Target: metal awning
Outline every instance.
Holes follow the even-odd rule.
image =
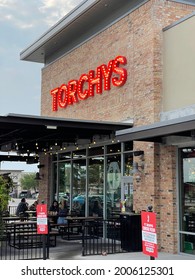
[[[39,38],[20,53],[21,60],[31,61],[41,63],[45,63],[47,64],[67,53],[73,49],[79,46],[103,30],[106,26],[110,26],[114,22],[120,18],[148,0],[133,0],[129,1],[123,0],[84,0],[76,7],[61,19]]]
[[[154,123],[154,124],[142,126],[116,131],[116,139],[120,140],[121,141],[140,141],[164,143],[166,138],[171,137],[169,136],[175,137],[171,139],[180,139],[178,138],[185,139],[190,141],[194,140],[195,134],[195,115],[191,115],[189,116],[183,117],[166,121],[158,122]]]
[[[63,147],[76,144],[80,139],[80,143],[92,143],[94,139],[100,142],[106,139],[108,140],[115,136],[116,130],[132,127],[132,123],[122,123],[81,120],[75,119],[54,118],[48,117],[11,114],[5,116],[0,116],[0,153],[7,153],[7,154],[0,155],[0,161],[5,160],[7,155],[7,161],[16,160],[16,155],[12,156],[8,153],[12,152],[16,152],[17,158],[22,161],[27,161],[31,154],[38,154],[42,152],[47,152],[54,148],[59,150]]]

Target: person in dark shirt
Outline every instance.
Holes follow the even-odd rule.
[[[57,200],[54,200],[52,204],[49,209],[49,211],[57,212],[58,214],[59,210],[59,204]]]
[[[25,212],[28,210],[28,205],[25,198],[22,198],[20,203],[18,205],[16,211],[16,215],[20,217],[20,216],[23,217],[28,217],[28,213]]]
[[[93,216],[102,217],[103,215],[103,209],[99,201],[97,200],[95,200],[94,203],[92,210],[92,214]]]
[[[57,222],[59,210],[59,204],[57,200],[54,200],[52,204],[49,209],[49,215],[51,216],[51,220],[56,224]]]

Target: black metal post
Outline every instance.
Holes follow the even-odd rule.
[[[149,205],[147,211],[149,212],[153,212],[153,206],[150,205],[150,207]],[[152,256],[150,256],[150,260],[154,260],[156,259]]]
[[[44,234],[42,235],[43,249],[43,260],[46,260],[47,259],[46,248],[46,234]]]

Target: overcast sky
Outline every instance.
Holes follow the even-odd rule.
[[[22,61],[20,61],[20,52],[22,51],[37,39],[53,25],[75,7],[84,0],[0,0],[0,87],[0,115],[5,115],[12,113],[34,115],[40,115],[41,80],[41,69],[44,64]],[[13,169],[17,168],[18,169],[25,168],[26,171],[36,168],[31,165],[10,164],[2,163],[1,165],[1,169],[5,169],[9,168]]]

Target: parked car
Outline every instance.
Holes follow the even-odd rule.
[[[17,196],[16,192],[14,191],[13,191],[9,193],[9,196],[12,198],[16,198]]]
[[[23,197],[27,198],[31,198],[31,192],[29,191],[23,191],[19,194],[19,198],[23,198]]]
[[[76,201],[80,203],[82,206],[84,204],[85,200],[85,196],[81,195],[79,195],[73,198],[73,202],[77,202]]]
[[[31,195],[32,198],[37,200],[39,195],[39,192],[32,193],[32,197]]]
[[[89,202],[93,203],[96,199],[97,200],[101,203],[103,203],[103,195],[99,195],[93,194],[95,195],[90,195],[89,198]],[[74,202],[78,201],[80,204],[84,204],[85,200],[85,195],[79,195],[75,197],[74,196],[73,202]],[[107,203],[110,203],[111,205],[111,200],[107,195]]]

